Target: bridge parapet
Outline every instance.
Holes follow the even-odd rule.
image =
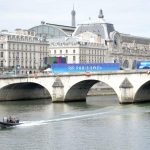
[[[150,88],[150,77],[149,70],[120,70],[122,71],[100,72],[93,72],[87,75],[86,73],[69,73],[61,74],[41,75],[42,74],[36,76],[32,75],[26,76],[0,77],[0,87],[1,89],[5,87],[6,88],[11,86],[8,86],[12,84],[16,85],[21,83],[25,84],[33,83],[38,84],[45,88],[50,93],[53,102],[61,102],[74,100],[77,101],[82,100],[86,100],[86,98],[88,91],[91,87],[93,85],[98,82],[103,82],[110,86],[116,93],[118,97],[120,103],[131,103],[137,101],[135,100],[142,101],[140,100],[145,101],[144,100],[149,98],[150,100],[150,95],[148,91],[148,85]],[[145,90],[145,94],[144,98],[140,97],[139,95],[144,91],[142,90]],[[139,93],[139,88],[141,93],[137,94],[138,91]],[[135,95],[138,95],[138,97],[135,98]],[[143,86],[146,85],[145,89]],[[10,93],[6,93],[6,95],[8,94]]]

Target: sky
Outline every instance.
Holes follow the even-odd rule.
[[[95,22],[98,18],[99,10],[102,9],[106,22],[114,24],[115,30],[122,33],[129,34],[137,36],[148,37],[150,38],[150,0],[0,0],[0,30],[6,29],[12,32],[17,28],[26,29],[36,26],[40,25],[41,21],[45,21],[47,23],[66,25],[71,25],[71,10],[73,9],[73,5],[76,12],[76,24],[83,24],[89,22]]]

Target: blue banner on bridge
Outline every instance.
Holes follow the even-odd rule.
[[[91,72],[106,71],[111,71],[120,70],[120,66],[119,63],[99,63],[95,64],[52,64],[52,72],[55,73],[71,73],[76,72],[74,73],[79,72]]]
[[[137,69],[150,69],[150,61],[137,61],[136,64]]]

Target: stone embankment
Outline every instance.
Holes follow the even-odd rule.
[[[102,95],[116,95],[116,93],[114,92],[115,91],[110,88],[99,88],[101,89],[97,88],[99,89],[92,89],[88,92],[88,96]]]
[[[98,95],[116,95],[115,91],[111,88],[105,84],[101,82],[96,84],[90,89],[89,93],[88,91],[88,96],[92,96],[95,95],[93,96]]]

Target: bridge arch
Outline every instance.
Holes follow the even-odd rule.
[[[135,102],[150,101],[150,81],[145,82],[143,85],[142,83],[142,87],[141,85],[138,90],[137,90],[134,98],[134,102]]]
[[[0,99],[1,101],[10,100],[27,100],[38,99],[51,98],[51,96],[48,90],[43,86],[37,83],[31,82],[23,82],[19,83],[14,83],[7,85],[3,86],[0,90]]]
[[[112,87],[106,83],[105,82],[93,79],[89,79],[87,80],[82,80],[75,83],[70,87],[66,93],[64,100],[64,101],[68,102],[66,101],[86,101],[86,98],[89,91],[93,85],[99,82],[102,82],[107,85],[114,90],[115,93],[117,94],[113,88],[114,87]]]

